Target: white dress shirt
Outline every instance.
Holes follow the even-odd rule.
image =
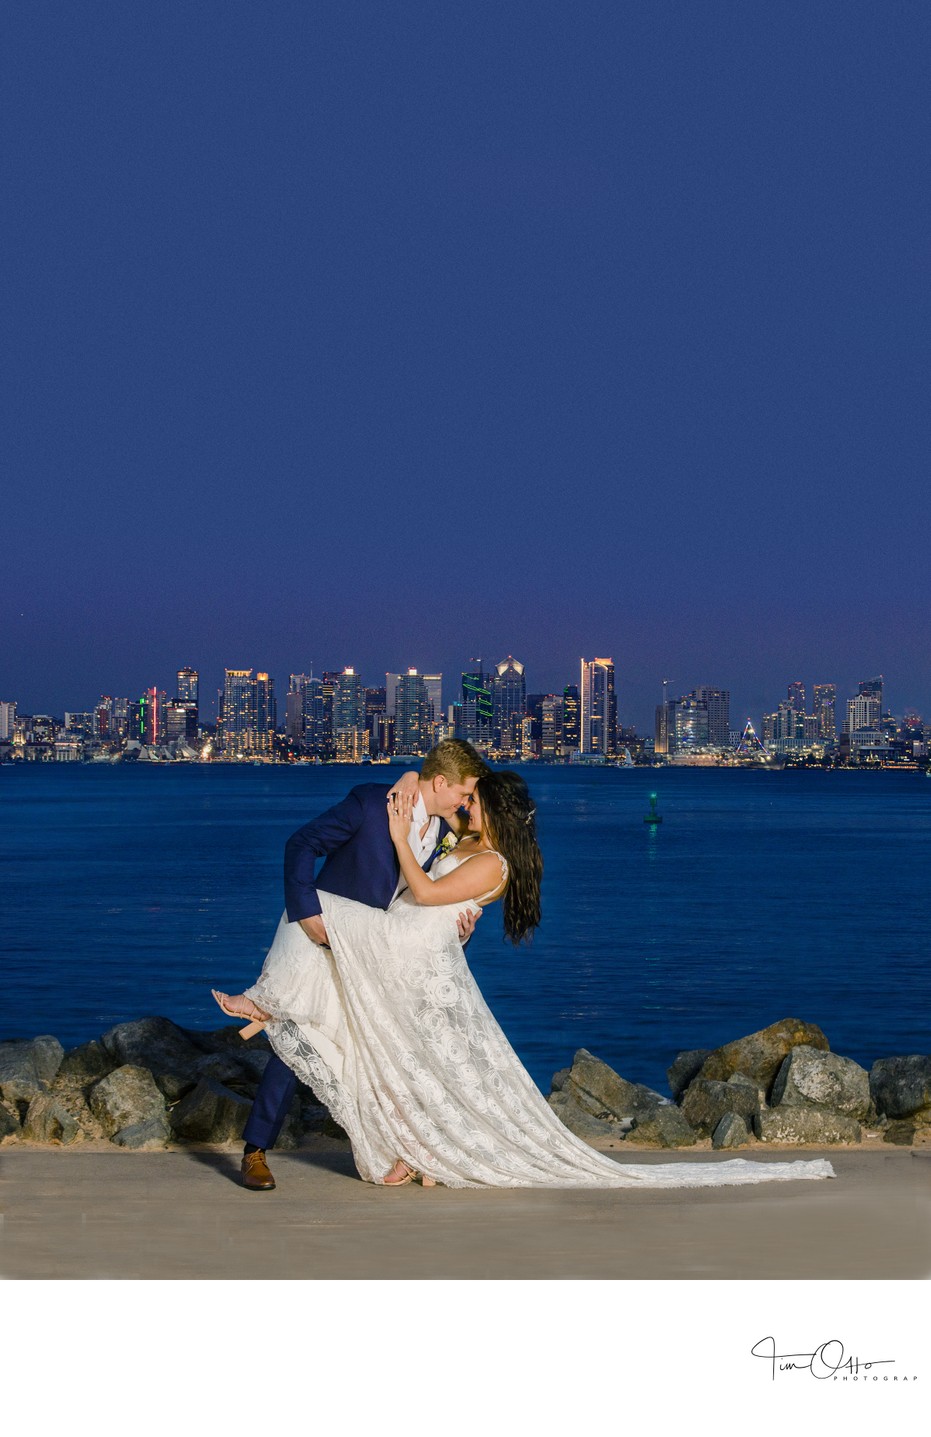
[[[409,845],[417,862],[421,867],[436,847],[440,821],[438,815],[428,819],[428,815],[422,795],[418,793],[418,797],[414,805],[408,839]],[[402,872],[394,894],[394,899],[409,886]],[[420,831],[427,825],[422,838]]]

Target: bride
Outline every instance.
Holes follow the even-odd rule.
[[[505,935],[515,944],[529,938],[540,920],[541,855],[536,839],[533,804],[524,781],[516,772],[489,772],[477,783],[461,838],[425,874],[409,846],[412,802],[408,793],[388,802],[388,825],[407,887],[385,911],[319,890],[329,947],[319,946],[283,917],[257,983],[241,995],[214,994],[226,1011],[264,1023],[273,1050],[316,1094],[349,1136],[357,1169],[364,1180],[398,1187],[418,1177],[425,1186],[603,1188],[712,1186],[835,1176],[828,1161],[769,1163],[741,1160],[636,1165],[617,1162],[595,1151],[565,1128],[527,1073],[483,999],[466,961],[456,921],[464,905],[480,907],[502,899]]]

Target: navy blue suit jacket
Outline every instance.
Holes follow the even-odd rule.
[[[386,800],[391,785],[365,784],[354,787],[342,801],[295,832],[286,843],[284,871],[286,913],[290,922],[320,914],[321,906],[317,888],[385,910],[391,902],[400,876],[400,865],[389,833]],[[428,870],[450,825],[441,819],[436,845],[423,866]],[[327,860],[316,878],[316,862],[322,857]]]

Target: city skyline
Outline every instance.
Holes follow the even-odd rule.
[[[604,724],[611,711],[618,727],[635,729],[642,737],[658,733],[656,714],[662,703],[688,698],[705,701],[719,692],[727,693],[731,731],[749,721],[763,734],[767,721],[790,700],[801,714],[818,715],[824,691],[831,690],[833,732],[844,729],[849,706],[876,680],[862,677],[848,685],[821,676],[820,680],[796,679],[783,681],[755,714],[735,704],[733,692],[722,684],[695,683],[690,690],[667,679],[662,680],[655,704],[639,722],[625,711],[623,677],[613,659],[578,659],[574,670],[551,685],[540,684],[524,662],[509,655],[493,663],[477,657],[469,665],[484,664],[488,678],[516,663],[524,694],[560,695],[568,684],[578,684],[582,695],[581,727],[585,728],[584,670],[601,665],[610,665],[610,699],[602,693]],[[83,707],[72,700],[57,707],[28,705],[14,695],[0,693],[0,703],[15,704],[20,714],[46,714],[61,719],[66,712],[91,712],[102,699],[122,698],[134,701],[147,694],[163,693],[171,700],[191,697],[183,675],[194,675],[194,692],[202,723],[215,724],[222,707],[224,688],[229,694],[230,676],[253,675],[261,681],[270,680],[273,692],[282,698],[281,727],[284,722],[284,701],[292,679],[354,674],[360,694],[383,685],[388,689],[388,712],[393,716],[394,692],[389,680],[399,680],[409,672],[426,680],[432,699],[441,698],[443,710],[462,699],[462,684],[471,670],[465,667],[431,670],[411,666],[396,670],[381,669],[366,675],[356,665],[344,664],[314,671],[314,665],[302,670],[293,667],[283,676],[259,668],[224,668],[219,671],[222,682],[211,684],[210,675],[194,667],[174,667],[167,681],[122,691],[115,684],[110,692],[102,689],[95,698],[87,698]],[[881,673],[878,680],[882,696],[879,714],[890,712],[900,717],[925,711],[908,697],[893,705],[888,702],[888,682]],[[863,719],[865,725],[876,721],[872,713]],[[712,734],[720,738],[712,720]]]

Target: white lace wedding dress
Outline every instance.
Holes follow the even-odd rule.
[[[567,1130],[530,1078],[488,1008],[469,969],[457,932],[457,915],[466,905],[419,907],[405,891],[384,911],[318,890],[331,950],[312,943],[298,924],[283,917],[257,983],[246,994],[276,1019],[266,1027],[273,1049],[314,1092],[348,1134],[360,1177],[379,1183],[398,1158],[450,1188],[501,1187],[619,1188],[716,1186],[835,1176],[828,1161],[756,1162],[742,1160],[656,1164],[619,1163],[597,1152]],[[441,877],[459,862],[455,852],[435,863],[431,877]]]

